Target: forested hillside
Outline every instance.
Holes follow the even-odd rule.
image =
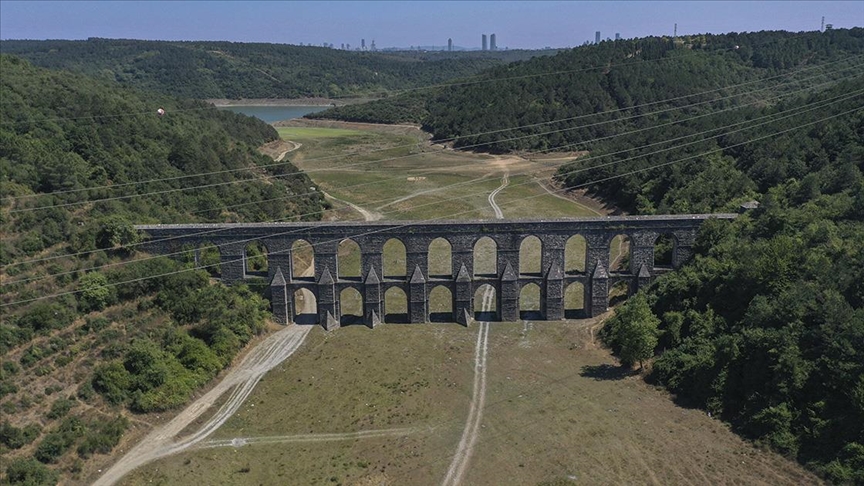
[[[864,47],[864,28],[802,33],[770,32],[682,37],[676,40],[656,37],[630,40],[609,41],[544,57],[492,68],[479,75],[478,82],[407,94],[369,103],[335,108],[308,116],[355,121],[394,123],[420,123],[439,140],[455,138],[455,147],[471,147],[483,143],[476,150],[498,152],[518,150],[571,150],[594,149],[587,141],[616,134],[626,129],[725,108],[744,102],[770,101],[772,96],[850,75],[844,68],[860,62]],[[668,109],[702,103],[675,113]],[[507,128],[527,127],[511,131]],[[496,133],[473,136],[491,131]]]
[[[130,225],[140,223],[316,219],[324,204],[308,177],[288,162],[278,164],[258,153],[257,146],[277,138],[275,129],[256,119],[218,110],[204,103],[137,91],[62,71],[49,71],[12,56],[0,55],[0,194],[0,247],[2,262],[0,312],[0,475],[13,484],[54,484],[58,477],[76,478],[93,470],[91,458],[111,451],[134,419],[127,411],[152,412],[178,406],[230,362],[242,346],[264,328],[267,304],[261,295],[243,286],[230,288],[211,282],[207,271],[190,271],[191,264],[138,253],[138,235]],[[204,254],[211,273],[218,274],[218,257],[212,252]]]
[[[588,155],[560,168],[556,177],[563,186],[583,189],[635,214],[737,211],[742,203],[755,199],[762,205],[733,222],[707,224],[699,238],[695,260],[680,271],[661,277],[644,296],[630,300],[606,326],[603,338],[629,364],[657,355],[649,378],[673,391],[682,403],[703,408],[729,422],[741,433],[802,462],[836,483],[864,483],[864,242],[864,28],[806,33],[769,32],[608,42],[486,71],[489,82],[443,88],[431,93],[415,93],[367,104],[341,107],[313,115],[362,121],[420,122],[439,140],[454,138],[454,146],[486,151],[588,151]]]
[[[562,167],[557,176],[566,186],[583,188],[637,214],[733,211],[743,202],[756,199],[761,206],[731,222],[705,224],[698,240],[696,259],[679,271],[663,276],[649,289],[645,298],[631,299],[605,327],[605,340],[630,363],[641,342],[649,345],[642,359],[657,355],[649,378],[673,391],[682,403],[703,408],[729,422],[741,433],[800,461],[838,483],[864,484],[864,174],[864,77],[860,76],[822,92],[790,100],[770,108],[749,108],[714,116],[686,128],[658,127],[616,144],[605,144],[587,158]]]
[[[431,85],[475,74],[481,70],[513,60],[524,59],[547,53],[540,51],[509,51],[474,53],[413,53],[353,52],[320,47],[254,43],[146,41],[96,38],[83,41],[41,41],[9,40],[0,42],[0,52],[20,56],[41,67],[70,70],[133,86],[189,98],[208,99],[335,97],[380,95],[390,91]]]

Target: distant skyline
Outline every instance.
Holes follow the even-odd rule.
[[[452,38],[454,47],[480,48],[481,34],[496,34],[498,49],[537,49],[545,47],[571,47],[594,41],[595,31],[600,31],[602,39],[613,38],[617,32],[624,38],[672,34],[676,22],[679,35],[767,30],[819,31],[822,16],[837,29],[864,25],[864,6],[858,1],[629,1],[623,2],[457,1],[345,1],[257,2],[211,1],[36,1],[0,0],[0,39],[83,39],[94,37],[160,40],[215,40],[319,45],[323,43],[359,45],[364,38],[369,45],[374,38],[377,48],[420,46],[446,46],[448,38]]]

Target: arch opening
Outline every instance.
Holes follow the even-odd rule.
[[[628,281],[624,280],[619,280],[609,288],[609,298],[608,300],[610,308],[626,301],[630,294],[630,285]]]
[[[452,267],[452,249],[451,245],[447,239],[439,237],[433,240],[430,244],[428,250],[428,276],[431,278],[447,278],[449,279],[454,277]]]
[[[339,317],[341,326],[363,324],[363,317],[364,313],[362,297],[359,291],[353,287],[349,287],[344,289],[340,292],[339,301],[340,316]]]
[[[568,239],[565,245],[565,273],[569,274],[582,273],[586,273],[587,246],[585,238],[581,235],[574,235]]]
[[[537,236],[528,236],[521,241],[519,252],[519,273],[523,275],[542,276],[542,242]]]
[[[542,319],[541,306],[541,289],[537,284],[529,283],[522,287],[519,298],[520,319]]]
[[[401,288],[395,287],[391,287],[385,292],[384,299],[384,322],[389,323],[405,323],[409,322],[408,307],[407,297],[405,293]]]
[[[579,282],[574,282],[567,286],[564,295],[564,299],[565,319],[576,319],[584,317],[584,311],[585,289],[583,284]]]
[[[383,277],[387,278],[402,277],[407,277],[406,260],[406,247],[399,239],[391,238],[385,242],[383,247],[382,264],[382,269]]]
[[[497,278],[497,244],[492,238],[485,236],[476,241],[473,250],[473,264],[474,276],[478,277],[493,278]]]
[[[338,246],[337,253],[337,278],[345,280],[354,280],[359,281],[361,277],[361,251],[359,245],[349,237],[348,239],[342,240]]]
[[[446,286],[440,285],[433,288],[429,295],[429,309],[431,322],[453,322],[454,313],[453,306],[453,298],[452,293]]]
[[[312,246],[308,241],[300,239],[293,242],[291,249],[291,255],[292,277],[297,280],[307,280],[314,281],[315,269],[315,265],[314,250]]]
[[[654,268],[672,268],[673,262],[673,252],[675,245],[675,239],[673,234],[669,233],[665,233],[660,235],[659,235],[654,245]]]
[[[481,321],[494,321],[499,319],[497,308],[497,293],[494,286],[487,284],[483,284],[475,290],[474,299],[474,315],[476,320]]]
[[[614,237],[610,243],[609,266],[608,272],[629,272],[630,252],[630,239],[628,236],[619,234]]]
[[[317,300],[314,293],[310,290],[301,288],[296,290],[293,295],[294,322],[297,324],[313,324],[317,322],[318,314]]]
[[[261,241],[252,241],[246,245],[244,262],[245,266],[245,272],[247,276],[262,277],[267,277],[269,265],[267,248]]]

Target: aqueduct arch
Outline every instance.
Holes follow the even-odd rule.
[[[343,222],[143,225],[135,227],[147,235],[146,250],[158,254],[174,253],[185,246],[198,247],[205,241],[219,246],[222,281],[228,284],[246,279],[246,249],[249,242],[256,241],[266,246],[273,312],[277,320],[286,324],[295,320],[294,296],[300,288],[312,293],[316,302],[318,322],[329,330],[340,326],[340,294],[350,287],[361,295],[364,322],[371,327],[385,320],[385,292],[396,287],[407,297],[407,320],[412,323],[430,322],[430,292],[439,287],[449,290],[451,306],[434,305],[452,309],[452,321],[467,324],[479,307],[474,295],[481,286],[490,285],[495,291],[495,316],[504,322],[520,319],[520,293],[527,284],[535,284],[540,290],[540,317],[547,320],[565,319],[565,290],[578,283],[584,291],[581,316],[595,316],[607,310],[610,287],[624,281],[632,292],[648,284],[658,274],[677,268],[690,257],[699,227],[708,218],[733,219],[737,214],[700,214],[696,215],[630,216],[536,220],[443,221],[425,222]],[[349,238],[360,247],[360,276],[343,278],[339,274],[339,243]],[[393,238],[404,245],[405,275],[384,274],[384,245]],[[625,235],[629,241],[629,262],[618,271],[610,271],[610,248],[615,235]],[[520,272],[520,248],[526,238],[540,248],[540,272]],[[496,271],[475,273],[475,243],[485,238],[491,239],[495,248],[494,262],[483,264]],[[439,262],[430,262],[430,245],[442,239],[449,243],[450,275],[442,274]],[[660,235],[669,235],[672,242],[671,267],[655,266],[655,242]],[[315,270],[300,276],[294,252],[311,244]],[[586,263],[584,271],[565,265],[565,251],[574,252],[567,242],[577,234],[584,240],[575,257]],[[448,295],[439,289],[435,295]]]

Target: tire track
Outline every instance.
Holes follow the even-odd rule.
[[[503,213],[500,208],[495,201],[495,197],[505,188],[509,185],[509,171],[505,171],[505,174],[502,179],[502,184],[497,188],[490,193],[487,199],[493,210],[497,219],[503,219],[504,217]]]
[[[455,454],[441,486],[454,486],[460,484],[469,464],[477,440],[485,402],[489,322],[480,322],[480,327],[475,352],[475,373],[472,399],[469,408],[469,413],[464,430]],[[482,303],[482,312],[490,311],[494,291],[490,286],[484,293]]]
[[[419,427],[403,428],[371,430],[341,433],[304,434],[281,436],[273,436],[238,438],[206,441],[201,443],[197,448],[238,447],[254,444],[297,443],[310,442],[322,442],[363,439],[385,437],[395,437],[409,435],[424,429]]]
[[[93,484],[97,486],[108,486],[115,483],[132,470],[157,459],[183,451],[199,443],[227,421],[240,407],[263,376],[294,353],[304,341],[312,326],[291,325],[270,336],[254,349],[212,389],[190,405],[171,421],[153,430],[97,480]],[[224,394],[231,390],[229,398],[211,418],[195,433],[178,440],[173,439],[191,423],[203,414]]]

